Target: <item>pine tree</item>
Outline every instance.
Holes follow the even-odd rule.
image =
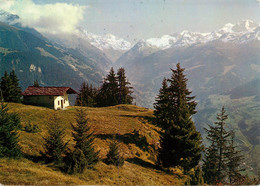
[[[184,185],[204,185],[204,181],[202,173],[202,171],[199,165],[197,166],[193,169],[191,169],[188,173],[189,177],[190,175],[190,180]]]
[[[35,80],[33,84],[34,87],[40,87],[39,84],[38,80]]]
[[[134,88],[130,86],[131,83],[127,81],[125,73],[125,69],[123,68],[119,68],[117,74],[118,83],[119,89],[119,104],[132,104],[133,98],[131,95],[133,92],[132,90]]]
[[[8,73],[6,72],[8,71],[5,71],[4,76],[1,78],[0,87],[4,101],[7,102],[9,102],[10,101],[9,96],[10,98],[10,93],[11,81]]]
[[[0,104],[0,157],[18,158],[21,156],[21,152],[20,147],[18,144],[18,135],[17,130],[21,127],[20,120],[19,116],[15,113],[8,113],[8,106],[2,102]]]
[[[99,158],[98,156],[99,152],[95,152],[93,145],[94,137],[93,138],[93,133],[90,132],[90,128],[86,117],[86,113],[81,109],[77,109],[76,117],[76,121],[78,123],[75,125],[71,124],[73,131],[72,135],[74,140],[76,143],[74,147],[74,151],[68,152],[65,159],[66,168],[65,168],[67,172],[73,173],[77,173],[77,172],[81,173],[86,167],[90,167],[98,162]]]
[[[124,162],[124,158],[121,156],[120,155],[119,151],[118,142],[115,140],[111,142],[109,146],[109,151],[107,155],[107,157],[105,161],[108,164],[110,164],[118,166],[123,166]]]
[[[17,103],[21,102],[21,88],[19,86],[19,80],[14,71],[13,69],[12,72],[11,72],[9,77],[10,77],[11,84],[10,89],[9,101],[11,102],[15,102]]]
[[[76,99],[76,105],[81,106],[85,106],[94,107],[96,104],[96,99],[97,91],[96,89],[91,86],[93,85],[88,85],[87,83],[83,82],[80,89],[79,93]]]
[[[191,116],[196,113],[195,107],[197,103],[192,99],[196,98],[194,96],[190,96],[191,92],[187,88],[187,80],[183,73],[184,69],[181,68],[179,63],[176,65],[177,69],[175,70],[172,69],[172,76],[168,81],[170,84],[168,88],[165,84],[161,90],[162,94],[158,95],[161,96],[166,100],[163,104],[160,103],[160,98],[158,97],[157,102],[155,106],[156,111],[155,112],[156,119],[160,121],[158,125],[164,127],[164,131],[161,136],[161,147],[159,151],[158,161],[165,167],[182,166],[186,172],[193,168],[197,166],[201,158],[201,152],[203,149],[200,133],[196,130],[194,122],[192,120]],[[163,115],[166,118],[162,118]],[[161,109],[159,112],[158,108]],[[162,110],[162,105],[164,106]]]
[[[218,150],[216,142],[212,142],[211,146],[207,147],[205,152],[203,161],[204,163],[202,169],[202,170],[204,174],[203,176],[206,183],[208,183],[213,184],[218,182],[218,162],[216,161],[218,158]]]
[[[156,99],[156,104],[155,102],[154,107],[155,109],[154,114],[156,117],[156,124],[160,127],[165,130],[167,130],[170,125],[170,121],[169,119],[171,116],[169,111],[173,109],[171,104],[170,103],[168,89],[167,79],[165,78],[164,77],[162,84],[162,88],[160,89],[158,97]]]
[[[113,106],[118,104],[119,96],[118,86],[118,82],[114,71],[113,68],[111,68],[109,73],[104,80],[104,81],[99,91],[97,99],[98,101],[98,106]]]
[[[214,126],[209,125],[209,129],[204,129],[207,133],[207,138],[211,145],[206,149],[204,160],[203,170],[204,174],[204,179],[206,183],[211,184],[224,183],[228,174],[230,182],[232,182],[239,177],[241,169],[238,168],[241,163],[243,157],[239,153],[235,148],[234,143],[234,135],[232,131],[226,131],[226,120],[228,119],[228,115],[226,113],[224,106],[223,106],[220,113],[217,116],[217,122],[214,122]]]
[[[57,165],[58,165],[62,162],[64,153],[66,149],[67,143],[64,143],[65,129],[61,127],[60,120],[55,113],[52,118],[49,119],[49,123],[47,123],[47,127],[48,135],[47,137],[43,137],[45,144],[44,142],[44,147],[45,151],[41,153],[46,162],[51,163],[49,162],[53,162]]]
[[[226,155],[228,160],[227,164],[228,170],[229,183],[232,184],[237,184],[242,177],[242,176],[240,173],[240,172],[245,170],[244,168],[240,168],[243,166],[241,166],[242,162],[244,159],[243,155],[241,155],[241,151],[237,150],[237,146],[234,143],[234,139],[235,135],[233,131],[231,131],[231,138],[230,143],[228,147],[228,152]]]

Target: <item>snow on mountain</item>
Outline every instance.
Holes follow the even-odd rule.
[[[132,46],[131,43],[123,39],[111,34],[107,34],[103,36],[98,35],[94,34],[82,29],[81,32],[81,36],[91,43],[90,44],[101,50],[112,49],[116,50],[123,51],[129,50]]]
[[[215,31],[208,33],[192,32],[185,30],[178,34],[176,33],[172,35],[164,35],[161,37],[155,38],[151,38],[141,42],[142,46],[138,43],[135,47],[156,47],[161,50],[164,50],[173,47],[185,47],[193,45],[215,41],[219,40],[223,42],[230,42],[243,43],[248,42],[254,40],[260,40],[259,33],[260,25],[250,20],[245,20],[236,24],[227,23],[221,28]]]

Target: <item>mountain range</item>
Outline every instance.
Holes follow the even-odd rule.
[[[0,75],[3,75],[4,71],[14,69],[20,80],[22,88],[32,84],[34,80],[39,80],[41,85],[69,86],[78,89],[83,80],[98,86],[111,66],[125,68],[126,74],[134,88],[136,105],[152,108],[164,77],[169,78],[172,70],[178,62],[184,67],[188,80],[188,86],[196,97],[198,113],[193,117],[198,129],[205,135],[203,128],[215,121],[216,115],[224,104],[229,116],[229,127],[236,131],[236,140],[245,152],[247,163],[255,174],[260,167],[260,126],[259,114],[260,102],[260,34],[260,25],[250,20],[246,20],[235,24],[228,23],[221,28],[208,33],[184,31],[180,33],[175,33],[155,38],[143,39],[134,44],[111,34],[101,36],[89,32],[83,28],[79,28],[77,33],[66,35],[43,35],[32,28],[24,27],[19,22],[19,17],[0,10],[0,58]]]

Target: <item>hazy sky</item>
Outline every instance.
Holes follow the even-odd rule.
[[[13,13],[19,14],[25,25],[32,26],[43,32],[48,32],[52,29],[54,33],[63,32],[74,32],[78,26],[82,26],[90,32],[97,34],[101,34],[111,33],[130,41],[137,40],[142,38],[146,39],[152,37],[158,37],[164,34],[169,34],[185,30],[205,32],[209,32],[222,27],[225,23],[236,23],[242,20],[250,19],[256,22],[260,23],[260,4],[259,0],[0,0],[0,7]]]

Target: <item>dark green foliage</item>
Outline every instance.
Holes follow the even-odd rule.
[[[20,119],[18,115],[15,113],[8,113],[8,106],[2,102],[0,104],[0,157],[18,158],[21,156],[21,152],[20,147],[18,144],[18,137],[17,130],[21,127],[20,123]]]
[[[190,96],[191,92],[187,88],[187,80],[183,73],[184,69],[181,68],[178,62],[176,70],[172,70],[172,74],[171,78],[167,80],[170,84],[168,87],[165,79],[163,82],[163,86],[157,99],[155,105],[155,114],[158,125],[164,129],[164,132],[162,132],[160,141],[161,143],[161,147],[159,150],[158,161],[161,165],[165,167],[169,167],[180,166],[184,168],[184,171],[188,171],[193,168],[197,166],[201,158],[201,152],[203,149],[200,133],[196,129],[191,117],[196,112],[195,108],[197,103],[193,100],[195,96]]]
[[[188,175],[190,176],[190,180],[189,178],[188,182],[186,182],[186,185],[204,185],[204,181],[202,173],[202,171],[199,165],[197,166],[193,169],[191,169],[188,173]]]
[[[118,82],[113,68],[111,68],[109,73],[104,80],[104,81],[101,87],[97,96],[97,102],[98,106],[110,106],[117,105],[118,103],[119,97]]]
[[[66,149],[67,143],[64,143],[64,139],[65,133],[64,129],[61,127],[60,120],[55,113],[52,118],[49,119],[49,123],[47,123],[48,136],[47,137],[43,137],[44,141],[44,149],[45,151],[41,153],[46,162],[49,162],[47,163],[53,162],[58,165],[62,162],[63,158],[63,155]]]
[[[39,84],[38,80],[35,80],[33,84],[34,87],[40,87]]]
[[[9,97],[10,101],[9,99],[10,102],[14,102],[18,103],[21,102],[21,88],[19,86],[19,80],[14,71],[13,69],[12,72],[10,74],[11,87],[10,88],[10,99]]]
[[[154,114],[156,117],[156,124],[160,127],[165,130],[167,130],[170,124],[170,119],[169,121],[170,115],[168,114],[170,114],[169,110],[171,106],[170,103],[168,89],[167,79],[165,77],[162,83],[162,88],[160,89],[159,94],[154,105],[155,111],[154,110]]]
[[[65,158],[65,169],[66,171],[71,173],[82,172],[86,167],[88,168],[95,164],[99,161],[99,157],[98,156],[99,152],[95,152],[93,145],[94,137],[93,138],[93,133],[90,132],[90,128],[86,116],[87,116],[85,112],[81,109],[78,109],[76,115],[76,120],[77,124],[75,125],[71,124],[73,131],[72,135],[74,140],[76,143],[74,147],[74,151],[68,152]],[[69,171],[73,171],[76,170],[76,172],[71,172]],[[80,162],[80,160],[84,161],[85,162]],[[69,162],[72,161],[74,162]]]
[[[1,79],[0,86],[1,92],[2,90],[2,95],[4,99],[4,101],[9,102],[21,102],[21,88],[19,86],[19,80],[16,75],[14,71],[13,69],[9,76],[6,70],[5,73],[3,77]]]
[[[132,104],[133,98],[131,95],[134,92],[132,91],[133,87],[130,86],[130,82],[127,81],[124,68],[119,68],[116,76],[113,68],[111,68],[109,73],[104,80],[102,85],[98,91],[97,97],[96,98],[97,106],[99,107],[108,106],[112,106],[120,104]]]
[[[121,156],[120,157],[118,142],[115,140],[114,140],[110,143],[109,147],[109,151],[107,155],[107,159],[106,157],[105,161],[107,164],[111,164],[117,166],[123,166],[124,162],[124,158]]]
[[[65,171],[70,174],[81,173],[84,171],[88,163],[84,154],[82,150],[80,149],[76,149],[73,151],[67,152],[65,158],[64,157],[65,167]]]
[[[74,105],[81,106],[85,106],[92,107],[96,106],[96,99],[97,93],[97,89],[92,87],[92,83],[91,85],[89,85],[84,82],[83,82],[80,89],[79,93],[76,99],[76,104]]]
[[[130,86],[130,82],[127,81],[125,73],[125,69],[123,68],[119,68],[117,74],[118,83],[119,87],[119,104],[132,104],[133,98],[131,95],[133,93],[132,89],[134,88]]]
[[[227,157],[228,161],[227,163],[228,171],[229,183],[232,184],[238,184],[238,181],[241,180],[242,176],[240,173],[240,172],[246,170],[240,167],[242,167],[241,164],[244,159],[245,158],[241,155],[241,151],[237,150],[237,146],[234,143],[234,132],[231,132],[231,138],[230,143],[228,149]]]
[[[41,131],[37,124],[33,124],[33,126],[30,121],[24,126],[23,130],[29,133],[36,133]]]
[[[2,94],[4,101],[8,102],[9,101],[10,93],[11,81],[8,73],[7,72],[6,70],[4,74],[4,75],[1,79],[0,86]]]
[[[229,179],[229,183],[233,184],[240,179],[241,175],[239,172],[243,170],[239,168],[242,163],[243,159],[239,152],[234,145],[234,132],[226,130],[226,122],[225,122],[228,117],[223,106],[221,112],[221,113],[217,114],[217,122],[214,122],[214,126],[209,125],[209,129],[204,129],[207,133],[207,138],[210,143],[210,147],[206,148],[203,167],[204,177],[205,182],[209,184],[225,183],[227,176]]]
[[[202,168],[204,175],[205,176],[203,176],[206,183],[217,183],[218,181],[217,177],[218,171],[218,162],[215,160],[217,160],[218,152],[217,146],[216,144],[212,144],[210,147],[206,148],[206,150],[204,156],[204,163]]]

